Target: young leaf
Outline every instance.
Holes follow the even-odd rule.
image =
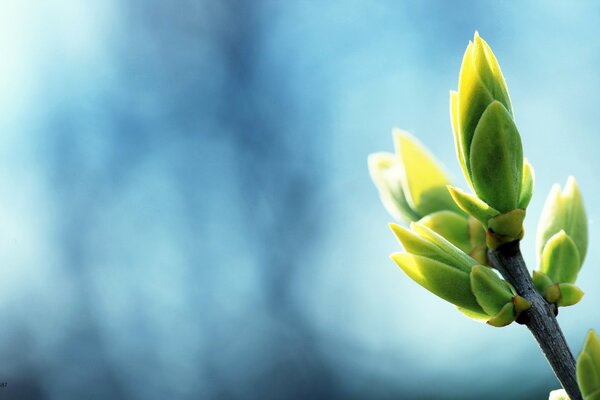
[[[478,123],[472,140],[470,155],[471,177],[477,196],[500,212],[508,212],[518,207],[518,202],[521,189],[523,162],[522,146],[520,136],[509,112],[500,102],[494,101],[486,109]]]
[[[535,176],[533,168],[526,158],[523,166],[523,175],[520,196],[519,194],[518,208],[526,209],[530,201],[533,194]]]
[[[425,257],[436,260],[468,273],[470,270],[471,261],[459,255],[453,254],[461,251],[455,248],[444,249],[432,242],[407,229],[396,224],[390,224],[390,227],[400,242],[407,253]]]
[[[468,267],[470,272],[470,266],[477,264],[475,260],[463,252],[443,237],[426,226],[418,223],[411,223],[411,229],[417,234],[426,240],[437,246],[442,252],[451,257],[454,261],[453,265],[462,265]]]
[[[508,291],[502,279],[492,270],[488,267],[480,266],[473,266],[471,272],[471,289],[478,303],[487,314],[493,316],[500,312],[503,307],[508,303],[512,304],[512,293]]]
[[[575,283],[581,264],[578,250],[572,239],[566,234],[563,229],[550,238],[543,250],[540,268],[540,271],[547,275],[553,282],[564,283]]]
[[[403,173],[401,177],[402,187],[408,202],[417,213],[423,216],[442,210],[452,210],[461,214],[462,212],[453,201],[445,188],[450,181],[440,165],[418,140],[408,133],[395,129],[393,133],[396,151],[401,161],[403,168]]]
[[[448,190],[457,205],[466,212],[481,222],[483,226],[487,228],[488,220],[500,214],[499,212],[475,196],[467,193],[457,188],[448,185]]]
[[[380,199],[386,210],[394,219],[409,222],[417,220],[422,217],[413,210],[407,201],[401,185],[402,167],[399,158],[395,155],[390,153],[381,152],[370,154],[368,158],[368,165],[371,178],[379,193]]]

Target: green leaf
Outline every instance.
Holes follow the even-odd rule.
[[[484,313],[471,292],[469,274],[463,271],[456,269],[438,261],[424,257],[405,253],[397,253],[392,255],[392,258],[398,265],[409,277],[429,291],[441,298],[457,306],[479,313]]]
[[[443,248],[432,242],[407,229],[396,224],[390,224],[390,227],[402,245],[406,252],[411,254],[425,257],[442,262],[452,267],[469,273],[472,260],[469,260],[462,256],[459,249],[450,247]]]
[[[496,58],[488,44],[479,36],[478,32],[475,32],[473,46],[475,68],[477,69],[482,80],[494,98],[503,104],[512,116],[512,107],[505,81]]]
[[[526,209],[530,201],[533,194],[535,176],[533,168],[526,158],[523,166],[523,175],[521,188],[521,192],[519,198],[518,204],[518,208]]]
[[[448,185],[448,190],[457,205],[466,212],[481,222],[482,225],[487,228],[488,220],[500,214],[499,212],[475,196],[467,193],[457,188]]]
[[[521,187],[523,164],[522,146],[520,136],[510,114],[500,102],[494,100],[485,111],[476,127],[471,146],[470,158],[471,174],[474,187],[478,197],[500,212],[507,212],[517,208]]]
[[[472,245],[470,239],[468,220],[468,217],[462,214],[458,214],[452,211],[439,211],[423,218],[418,221],[419,224],[426,226],[440,235],[464,252],[469,253],[472,249]]]
[[[386,210],[394,219],[409,222],[418,220],[422,217],[414,211],[408,203],[403,192],[401,182],[401,178],[403,174],[400,159],[394,154],[381,152],[368,155],[368,161],[369,171],[371,178],[379,193],[380,199]]]
[[[393,133],[396,151],[401,161],[403,168],[403,173],[401,177],[402,187],[408,202],[417,213],[423,216],[442,210],[450,210],[462,213],[451,198],[445,187],[451,182],[440,165],[418,140],[408,133],[395,129]]]
[[[481,307],[488,315],[493,316],[500,312],[503,307],[508,303],[512,303],[512,293],[508,291],[504,282],[491,268],[482,266],[473,266],[471,272],[471,289],[478,303]]]
[[[540,268],[540,271],[547,275],[553,282],[564,283],[575,283],[581,264],[578,250],[572,239],[568,236],[563,229],[550,238],[543,250]]]

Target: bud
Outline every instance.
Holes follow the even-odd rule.
[[[534,282],[539,292],[550,302],[562,306],[574,305],[583,297],[583,292],[574,285],[587,249],[587,219],[581,195],[573,177],[569,177],[563,191],[556,184],[552,188],[544,206],[537,233],[537,247],[539,262],[539,271],[534,271]]]
[[[474,266],[471,270],[471,289],[475,296],[478,303],[488,315],[492,317],[486,322],[493,326],[499,327],[507,325],[514,321],[520,313],[530,308],[531,304],[523,298],[517,295],[514,289],[505,281],[498,276],[491,268],[482,266]]]
[[[489,219],[500,214],[508,213],[516,209],[525,209],[531,198],[534,180],[533,171],[528,162],[524,160],[520,136],[514,122],[512,107],[505,81],[496,58],[488,45],[476,32],[473,42],[469,43],[463,59],[459,79],[459,91],[450,93],[450,111],[457,155],[466,179],[476,196],[453,196],[461,208],[475,217],[487,228]],[[499,237],[488,239],[488,246],[493,249],[504,243],[520,239],[519,235],[522,231],[524,213],[514,214],[508,231],[499,231],[492,229],[490,233]],[[501,229],[508,225],[502,224]]]
[[[544,248],[552,236],[558,233],[562,230],[572,239],[578,250],[580,262],[583,262],[586,254],[588,235],[587,219],[582,197],[579,189],[574,177],[570,176],[563,190],[556,183],[552,188],[545,203],[538,226],[537,239],[537,249],[538,255],[541,259]]]
[[[395,224],[390,225],[406,252],[393,254],[392,258],[405,273],[416,282],[434,294],[455,305],[464,314],[474,319],[485,321],[494,326],[504,326],[514,321],[521,312],[529,307],[529,303],[517,295],[510,285],[495,274],[490,268],[478,265],[476,261],[437,233],[421,223],[412,223],[410,230]]]
[[[372,180],[379,191],[381,200],[387,210],[395,219],[409,222],[417,220],[432,213],[445,210],[453,211],[459,214],[464,214],[452,199],[446,188],[450,181],[443,169],[431,154],[409,133],[395,129],[393,133],[396,151],[396,155],[389,153],[375,153],[370,155],[368,159],[369,169]]]
[[[474,255],[480,263],[487,264],[487,256],[485,242],[485,231],[481,225],[463,212],[454,201],[446,188],[449,179],[441,167],[424,147],[411,135],[396,129],[393,133],[396,150],[396,154],[386,153],[375,153],[370,155],[368,159],[370,175],[379,191],[381,200],[387,210],[395,219],[409,222],[418,221],[439,233],[466,253]]]
[[[600,398],[600,341],[593,330],[590,330],[586,338],[582,351],[578,357],[576,371],[578,384],[584,399],[596,400]]]

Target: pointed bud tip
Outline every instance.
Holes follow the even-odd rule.
[[[578,186],[575,178],[571,174],[567,179],[566,183],[561,194],[562,194],[563,197],[571,197],[576,193],[578,192]]]

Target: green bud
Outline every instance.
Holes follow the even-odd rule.
[[[505,281],[498,276],[491,268],[482,266],[473,266],[471,272],[471,289],[478,303],[481,307],[488,315],[487,323],[493,326],[500,327],[508,325],[516,319],[520,313],[525,311],[531,308],[531,304],[525,299],[520,296],[516,295],[514,289]]]
[[[545,274],[539,271],[533,271],[533,281],[537,291],[545,298],[547,302],[555,304],[560,307],[565,307],[575,305],[582,299],[584,292],[576,286],[570,283],[555,283]]]
[[[582,351],[578,356],[576,369],[578,385],[585,400],[597,398],[596,397],[600,391],[600,341],[593,330],[590,330],[586,338]]]
[[[490,207],[502,213],[518,208],[524,208],[531,197],[533,186],[533,176],[530,168],[524,172],[521,140],[515,124],[508,90],[499,65],[492,51],[485,41],[476,33],[473,42],[469,43],[463,59],[459,80],[459,91],[450,93],[450,107],[451,119],[458,159],[467,181],[478,197]],[[480,215],[472,214],[480,219]]]
[[[544,248],[551,237],[563,230],[574,242],[579,253],[579,259],[582,264],[586,254],[588,235],[587,218],[581,194],[574,178],[569,177],[562,193],[559,185],[554,185],[551,190],[546,200],[538,226],[537,239],[537,253],[541,260]]]
[[[573,240],[568,236],[563,229],[550,238],[543,249],[541,260],[540,270],[554,282],[563,283],[575,283],[581,264],[579,252]]]
[[[392,255],[392,258],[403,271],[412,279],[423,287],[439,297],[459,307],[478,313],[483,313],[483,311],[477,302],[470,289],[470,281],[469,274],[466,272],[443,263],[426,257],[404,253],[397,253]]]
[[[459,87],[455,107],[451,108],[458,132],[458,142],[465,165],[465,175],[471,177],[470,158],[471,144],[478,124],[482,114],[494,100],[499,100],[512,115],[512,108],[504,79],[497,61],[492,51],[476,32],[474,42],[470,42],[465,52],[462,63],[459,79]]]

